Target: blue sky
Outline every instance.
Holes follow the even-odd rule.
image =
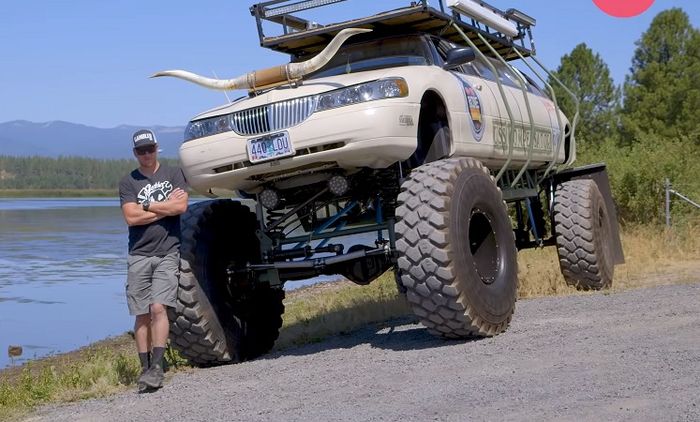
[[[286,62],[287,56],[259,48],[255,21],[247,9],[255,0],[206,0],[195,2],[151,0],[96,1],[92,0],[56,1],[24,0],[3,3],[0,22],[0,122],[21,119],[38,122],[62,120],[105,128],[126,124],[141,125],[184,125],[195,114],[226,102],[223,93],[212,91],[174,79],[148,79],[149,74],[165,69],[184,69],[207,75],[230,77],[252,70]],[[622,19],[606,16],[589,0],[492,0],[491,4],[502,9],[515,7],[535,17],[537,22],[534,32],[539,58],[552,69],[557,67],[560,57],[582,42],[600,54],[610,68],[616,83],[622,83],[630,65],[636,42],[658,12],[673,7],[681,7],[688,13],[694,27],[700,26],[700,0],[657,0],[649,10],[638,17]],[[406,5],[410,0],[350,0],[308,16],[321,23],[344,20]],[[243,95],[243,91],[233,91],[231,97]]]

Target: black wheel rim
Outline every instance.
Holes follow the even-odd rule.
[[[500,270],[501,258],[499,254],[498,242],[495,231],[488,215],[479,209],[475,208],[471,212],[469,224],[469,241],[470,251],[473,258],[474,268],[483,284],[490,285],[496,281]]]

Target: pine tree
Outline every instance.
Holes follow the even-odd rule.
[[[576,95],[579,102],[580,117],[576,128],[576,138],[579,146],[584,148],[599,145],[602,141],[616,133],[618,124],[616,114],[619,110],[620,92],[612,80],[608,66],[599,55],[582,43],[576,46],[571,53],[562,57],[560,66],[554,74]],[[575,104],[571,97],[556,83],[550,77],[550,84],[554,87],[559,105],[569,118],[573,119],[575,112]]]
[[[637,43],[637,47],[632,61],[631,74],[627,77],[624,89],[625,96],[622,121],[623,125],[623,139],[628,143],[653,138],[667,138],[688,139],[697,144],[700,138],[700,119],[696,116],[700,105],[700,32],[690,24],[688,15],[682,9],[674,8],[659,13]]]

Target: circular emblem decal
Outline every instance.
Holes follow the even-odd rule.
[[[463,85],[473,134],[475,139],[479,142],[481,140],[484,132],[484,121],[483,119],[481,102],[477,92],[465,79],[459,78]]]
[[[654,0],[593,0],[593,3],[604,12],[609,15],[614,17],[625,18],[637,16],[649,9],[654,2]]]

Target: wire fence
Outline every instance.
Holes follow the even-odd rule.
[[[664,184],[665,192],[665,208],[666,226],[671,228],[671,195],[674,195],[682,200],[699,209],[700,209],[700,204],[690,199],[686,196],[673,189],[669,179],[667,177]]]

